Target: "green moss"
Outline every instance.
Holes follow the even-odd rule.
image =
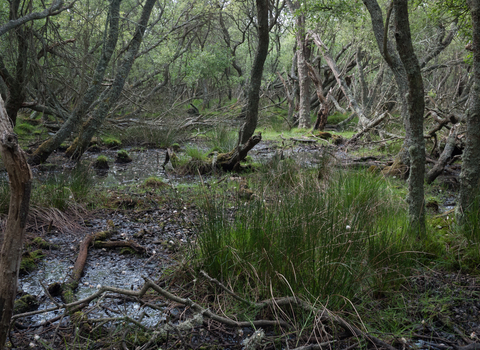
[[[117,163],[127,163],[132,162],[132,159],[126,150],[121,150],[117,152],[117,153],[115,161]]]
[[[129,247],[123,247],[122,249],[121,247],[120,254],[123,255],[134,255],[136,254],[135,250]]]
[[[41,249],[30,252],[25,252],[22,256],[22,258],[20,266],[20,273],[25,273],[30,272],[36,269],[38,261],[42,259],[45,255],[44,255],[42,250]]]
[[[160,178],[154,176],[147,178],[144,182],[143,187],[156,188],[168,187],[169,185],[164,182]]]
[[[15,300],[14,309],[14,314],[17,314],[37,310],[40,304],[37,298],[36,297],[29,294],[26,294],[19,298],[19,299]]]
[[[102,139],[103,143],[109,148],[116,148],[121,147],[121,141],[117,138],[110,136]]]
[[[93,163],[92,166],[97,169],[105,170],[109,169],[108,160],[108,159],[106,156],[102,155],[98,157],[97,158]]]
[[[31,125],[27,123],[19,123],[14,129],[15,132],[19,135],[27,135],[32,134],[36,131],[36,127]]]
[[[42,238],[40,237],[36,237],[32,242],[34,245],[41,249],[59,249],[59,247],[58,246],[53,244],[46,241]]]

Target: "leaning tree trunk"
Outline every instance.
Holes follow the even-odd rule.
[[[411,36],[408,13],[408,0],[393,0],[394,10],[395,36],[397,45],[397,49],[406,71],[408,82],[408,95],[407,99],[411,132],[411,144],[409,148],[410,160],[410,173],[408,183],[409,191],[407,199],[409,208],[409,217],[412,228],[418,231],[422,237],[425,233],[424,187],[425,163],[425,145],[423,133],[424,99],[424,94],[423,81],[418,60],[414,52]]]
[[[92,138],[102,124],[111,108],[117,102],[120,97],[126,80],[132,67],[141,44],[151,12],[156,1],[154,0],[147,0],[143,8],[140,20],[137,25],[134,35],[128,46],[128,50],[123,61],[118,69],[110,90],[101,97],[101,101],[93,114],[82,127],[78,136],[66,152],[67,156],[71,157],[77,160],[80,159],[83,154],[87,149]]]
[[[109,17],[105,29],[109,28],[107,40],[104,42],[101,55],[95,70],[91,85],[81,100],[57,133],[40,145],[29,158],[29,163],[33,165],[37,165],[45,162],[52,152],[54,152],[61,144],[76,128],[92,104],[97,98],[102,85],[103,79],[116,45],[118,39],[119,27],[119,13],[121,0],[114,0],[110,2]]]
[[[240,143],[245,144],[254,133],[258,120],[258,110],[260,95],[260,90],[263,71],[265,61],[268,54],[269,40],[269,25],[268,21],[269,13],[269,0],[256,0],[258,24],[258,45],[250,76],[250,84],[247,95],[247,100],[246,121],[242,127],[240,138]]]
[[[459,205],[457,209],[457,215],[461,223],[464,215],[468,212],[475,197],[479,192],[480,170],[480,0],[469,0],[468,3],[472,17],[473,31],[473,52],[474,58],[473,62],[474,74],[474,101],[471,110],[467,115],[467,121],[466,142],[462,160],[462,168],[460,176],[461,183],[459,201]]]
[[[0,234],[1,251],[0,254],[0,349],[3,349],[7,338],[17,290],[17,283],[23,247],[23,241],[30,200],[31,184],[32,175],[24,153],[18,144],[17,136],[13,132],[12,125],[5,108],[3,100],[0,95],[0,152],[9,177],[11,190],[9,212],[5,231]]]

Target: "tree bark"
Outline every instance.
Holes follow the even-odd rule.
[[[5,232],[0,233],[1,252],[0,253],[0,349],[3,349],[7,338],[17,290],[17,283],[23,247],[23,242],[26,224],[29,208],[32,175],[24,153],[18,144],[17,137],[14,133],[10,120],[4,106],[3,100],[0,96],[0,151],[3,161],[8,173],[11,189],[10,204]]]
[[[393,0],[394,12],[395,36],[397,46],[397,50],[402,61],[407,75],[408,83],[408,93],[407,97],[409,120],[411,131],[411,143],[409,147],[410,163],[410,173],[408,181],[409,192],[407,198],[410,223],[412,228],[421,236],[425,235],[424,185],[425,167],[425,145],[423,133],[424,99],[424,94],[423,81],[418,60],[414,52],[412,42],[410,30],[408,8],[408,0]]]
[[[433,168],[427,173],[426,180],[427,184],[431,184],[443,171],[448,161],[451,157],[455,147],[455,143],[457,134],[456,126],[453,126],[450,131],[445,147],[437,162]]]
[[[362,0],[370,14],[373,32],[380,52],[383,57],[392,71],[394,76],[398,91],[398,99],[400,103],[401,113],[406,135],[403,145],[398,155],[398,157],[403,164],[409,165],[409,158],[408,149],[410,145],[410,128],[408,110],[408,104],[406,100],[408,81],[406,72],[401,59],[394,48],[393,43],[389,40],[388,35],[389,17],[387,13],[387,22],[384,24],[382,11],[377,1],[378,0]]]
[[[299,113],[298,120],[299,124],[299,128],[310,128],[310,85],[309,70],[307,64],[309,53],[306,40],[305,15],[301,13],[296,15],[296,13],[300,8],[300,2],[296,0],[294,4],[291,0],[287,0],[287,4],[291,12],[295,17],[296,29],[296,40],[298,49],[296,53],[297,59],[298,82],[299,86],[299,103],[298,101]]]
[[[256,0],[258,25],[258,45],[250,76],[250,83],[247,95],[247,100],[246,121],[243,125],[240,134],[240,142],[243,144],[247,142],[254,133],[258,120],[258,110],[260,95],[259,96],[263,71],[265,61],[268,54],[269,40],[269,0]]]
[[[473,105],[466,118],[467,129],[466,134],[466,142],[462,160],[462,168],[460,176],[461,183],[459,199],[459,204],[457,210],[457,216],[462,223],[463,216],[469,212],[472,202],[479,193],[480,171],[480,0],[469,0],[468,3],[471,13],[473,29],[473,50],[474,94]]]
[[[113,105],[117,102],[120,97],[126,80],[132,67],[141,44],[151,12],[156,0],[147,0],[143,7],[141,17],[136,27],[135,34],[130,42],[124,59],[118,68],[115,78],[109,90],[102,96],[98,107],[94,112],[92,117],[88,119],[81,129],[78,136],[70,147],[66,151],[66,155],[78,161],[86,150],[92,138],[102,124]]]
[[[101,56],[97,64],[91,85],[81,100],[66,121],[55,135],[41,144],[33,153],[29,158],[29,163],[33,165],[37,165],[45,162],[52,152],[56,150],[66,138],[68,138],[78,125],[92,104],[97,99],[105,73],[117,43],[119,30],[119,13],[121,0],[112,0],[110,4],[109,15],[105,30],[109,28],[108,33],[108,37],[103,46]]]

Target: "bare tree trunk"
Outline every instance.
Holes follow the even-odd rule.
[[[408,104],[406,100],[407,88],[408,84],[407,79],[407,74],[402,62],[391,41],[388,37],[388,33],[389,19],[391,12],[387,13],[387,19],[384,25],[382,11],[377,1],[378,0],[362,0],[370,14],[373,30],[379,50],[381,54],[394,74],[394,76],[398,91],[398,98],[401,108],[401,113],[406,135],[403,145],[398,155],[398,157],[403,164],[409,165],[409,158],[408,149],[410,145],[410,128],[408,112]]]
[[[294,4],[291,0],[286,0],[291,13],[295,16],[296,26],[296,40],[298,49],[296,53],[297,61],[298,80],[299,88],[299,103],[298,101],[299,113],[298,120],[299,124],[299,128],[310,128],[310,79],[308,74],[309,70],[307,64],[309,54],[309,50],[306,42],[305,15],[301,13],[299,14],[295,13],[300,9],[300,2],[296,0]]]
[[[55,135],[48,139],[39,146],[29,158],[29,163],[33,165],[37,165],[45,162],[52,152],[54,152],[61,144],[73,132],[87,112],[93,102],[97,99],[105,73],[111,58],[117,42],[119,30],[119,13],[121,0],[113,0],[110,4],[109,17],[105,31],[109,27],[108,37],[103,46],[102,53],[98,63],[93,77],[92,84],[74,110],[66,121]]]
[[[0,152],[10,180],[11,193],[9,210],[5,232],[1,233],[0,242],[2,242],[0,256],[0,349],[3,349],[7,338],[17,290],[17,283],[23,247],[23,242],[27,217],[28,216],[32,175],[24,153],[18,144],[17,137],[13,132],[11,122],[5,109],[3,100],[0,96]]]
[[[393,0],[394,8],[395,36],[397,45],[397,49],[406,71],[408,82],[408,95],[407,99],[411,132],[411,144],[409,148],[410,160],[410,173],[408,181],[409,189],[407,200],[409,207],[409,218],[413,229],[417,230],[422,237],[425,233],[424,187],[425,165],[425,145],[423,133],[424,101],[424,96],[423,81],[418,60],[414,52],[411,37],[408,12],[408,0]]]
[[[86,150],[92,138],[102,124],[111,108],[119,99],[125,83],[140,47],[147,24],[152,10],[156,0],[147,0],[143,7],[141,17],[138,23],[133,37],[128,46],[128,50],[122,63],[118,68],[117,73],[110,89],[101,97],[101,101],[91,118],[89,118],[80,131],[79,135],[75,140],[71,146],[67,149],[66,154],[71,157],[78,160]]]
[[[460,175],[461,183],[459,201],[459,205],[457,209],[457,215],[461,222],[464,214],[468,212],[471,205],[475,197],[479,193],[480,171],[480,0],[469,0],[468,3],[472,17],[473,31],[473,50],[474,58],[473,62],[474,74],[474,96],[472,109],[467,115],[467,124],[466,143],[463,156],[462,170]]]
[[[240,143],[245,144],[255,132],[258,120],[258,110],[260,95],[260,90],[263,71],[265,61],[268,54],[269,40],[269,0],[256,0],[258,24],[258,45],[250,76],[250,84],[247,97],[246,121],[243,125],[240,134]]]

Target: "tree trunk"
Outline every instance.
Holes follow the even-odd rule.
[[[0,255],[0,349],[3,349],[7,338],[17,290],[17,283],[23,247],[23,242],[27,217],[28,216],[32,175],[24,153],[19,146],[17,141],[17,137],[13,132],[11,122],[5,109],[3,100],[0,96],[0,151],[4,165],[7,170],[10,182],[11,189],[10,204],[5,232],[0,233],[1,250]]]
[[[389,15],[387,14],[387,22],[384,26],[382,11],[377,1],[378,0],[362,0],[370,14],[373,30],[379,50],[381,54],[394,74],[394,76],[398,91],[397,97],[400,103],[401,114],[406,134],[403,145],[397,157],[404,165],[409,165],[409,157],[408,150],[411,142],[410,137],[410,124],[408,104],[406,100],[408,82],[407,79],[407,74],[403,65],[402,61],[393,46],[393,44],[388,37]]]
[[[240,135],[240,142],[244,145],[254,133],[258,120],[258,110],[260,95],[259,96],[263,71],[265,61],[268,54],[269,40],[269,25],[268,21],[269,15],[269,0],[256,0],[258,25],[258,45],[250,76],[250,83],[247,96],[246,122],[243,124]]]
[[[418,60],[414,52],[411,37],[408,12],[408,0],[393,0],[394,8],[395,36],[397,45],[397,49],[406,71],[408,82],[408,94],[407,99],[408,105],[409,119],[411,130],[411,144],[409,148],[410,162],[410,173],[408,182],[409,192],[407,199],[409,210],[409,216],[411,225],[414,230],[418,230],[419,235],[423,236],[425,232],[424,188],[425,164],[425,145],[423,133],[424,99],[424,90],[422,77]]]
[[[97,98],[102,85],[103,79],[117,42],[119,29],[119,13],[121,0],[112,0],[110,4],[109,16],[106,29],[109,28],[108,37],[103,46],[101,56],[99,60],[92,80],[92,84],[74,110],[66,121],[55,135],[48,139],[39,146],[29,158],[29,163],[33,165],[37,165],[45,162],[52,152],[56,150],[66,138],[68,138],[77,127],[80,122],[85,115],[92,104]]]
[[[140,20],[137,25],[134,35],[128,46],[128,50],[123,61],[118,68],[114,81],[110,89],[102,96],[99,105],[93,114],[82,127],[78,136],[70,147],[66,151],[67,155],[77,160],[81,157],[86,150],[92,138],[102,124],[113,105],[117,102],[120,97],[126,80],[132,67],[141,44],[151,12],[156,0],[147,0],[143,8]]]
[[[466,142],[462,160],[462,168],[460,176],[461,183],[459,201],[459,205],[457,209],[457,215],[461,222],[464,216],[469,210],[475,196],[479,194],[480,168],[480,0],[469,0],[468,3],[472,17],[473,33],[473,52],[474,88],[473,92],[474,96],[473,103],[470,113],[467,114],[467,122]]]
[[[310,79],[308,74],[309,70],[307,64],[309,56],[309,50],[307,46],[306,40],[305,15],[302,13],[297,13],[301,6],[299,1],[292,2],[291,0],[287,0],[287,4],[293,16],[295,16],[296,30],[296,40],[297,46],[296,59],[298,76],[299,92],[298,107],[299,113],[298,118],[299,128],[310,128]]]

